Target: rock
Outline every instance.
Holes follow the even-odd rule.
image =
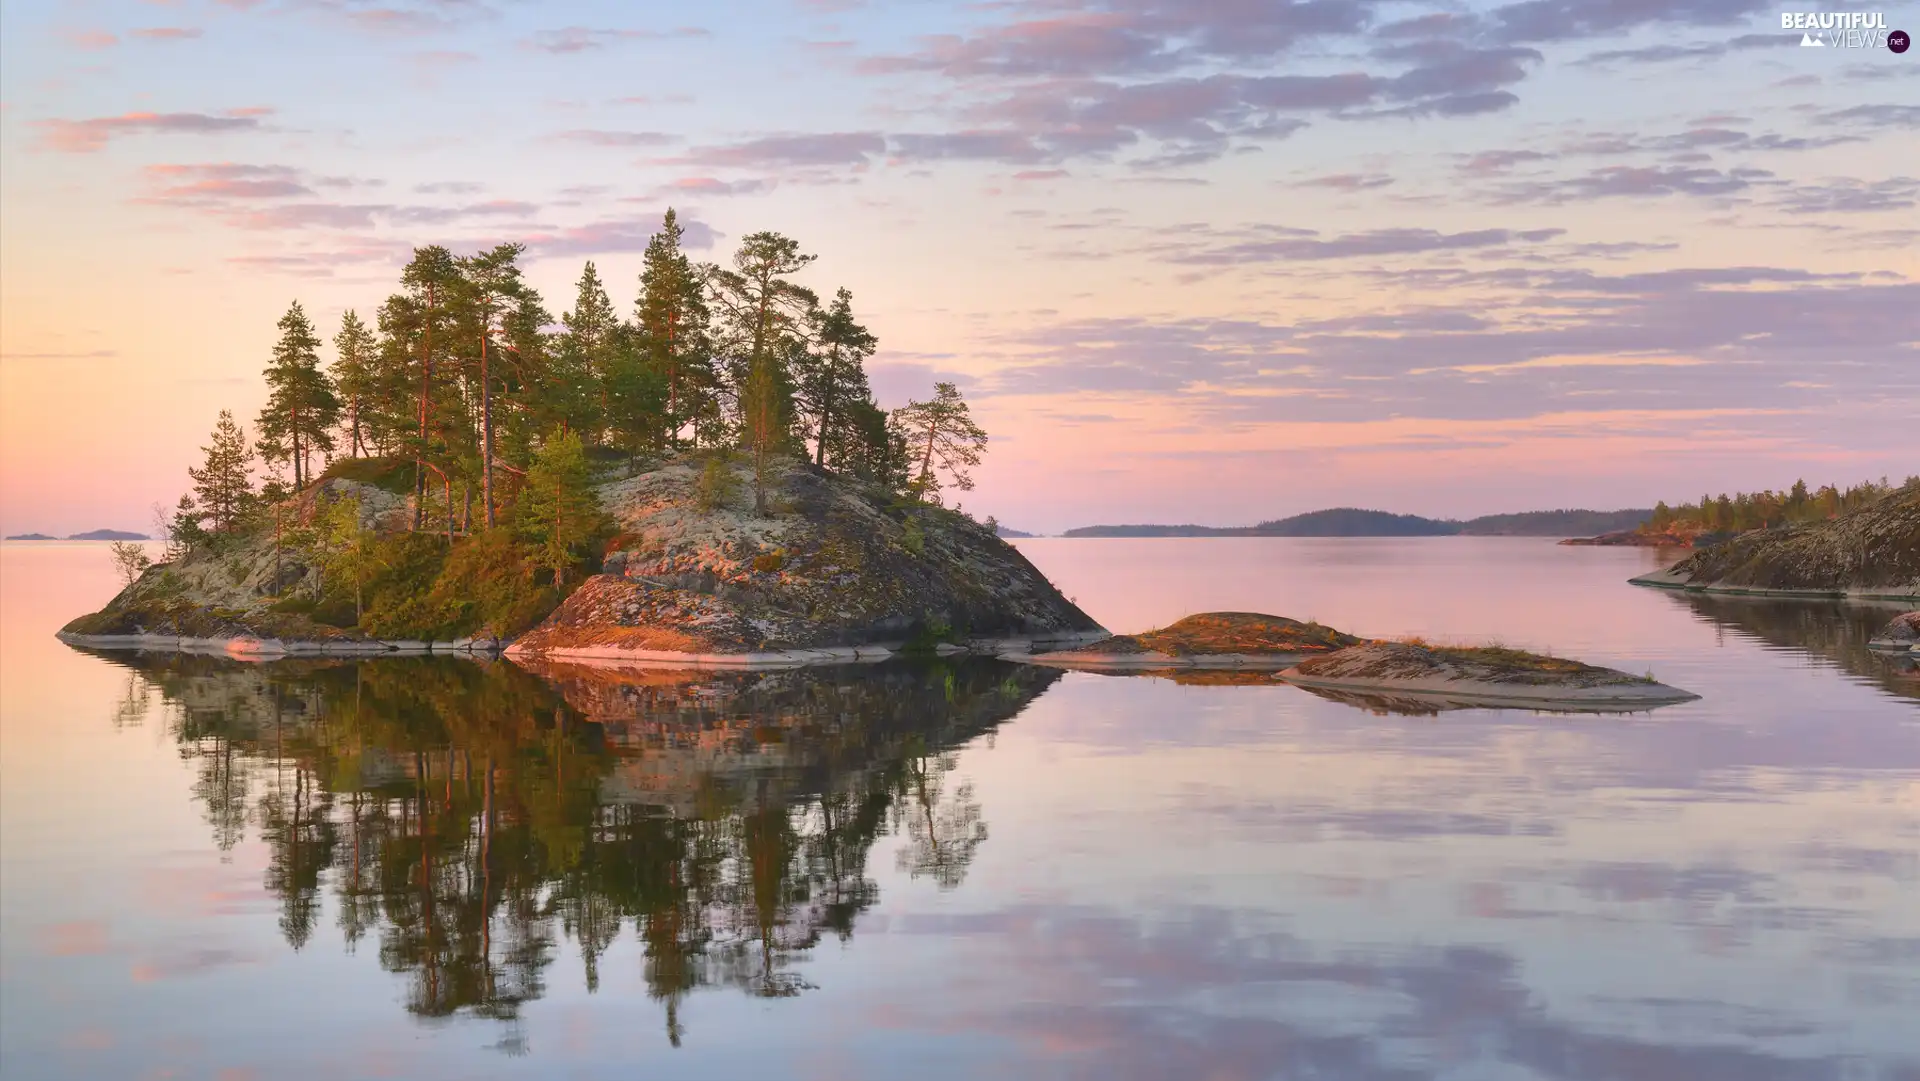
[[[1328,653],[1364,640],[1320,625],[1267,614],[1236,612],[1212,612],[1188,616],[1167,627],[1134,635],[1117,635],[1071,649],[1021,656],[1009,653],[1008,658],[1057,667],[1097,670],[1144,670],[1178,668],[1229,669],[1237,668],[1282,669],[1310,656]]]
[[[900,498],[887,491],[789,459],[770,465],[767,516],[751,512],[751,473],[736,465],[739,494],[727,507],[702,507],[698,487],[704,460],[689,458],[600,486],[600,499],[622,532],[603,573],[586,580],[552,615],[509,647],[509,655],[667,663],[788,665],[910,649],[957,652],[973,644],[1079,640],[1106,633],[1055,589],[1022,554],[979,522],[951,510]]]
[[[1710,592],[1841,597],[1863,599],[1920,600],[1920,485],[1908,485],[1874,503],[1826,521],[1748,532],[1703,549],[1665,570],[1633,578],[1633,584]]]
[[[1920,611],[1910,611],[1895,617],[1868,643],[1870,648],[1888,650],[1920,650]]]
[[[1460,705],[1643,708],[1697,699],[1698,695],[1611,669],[1499,647],[1438,647],[1417,643],[1369,642],[1305,661],[1281,673],[1281,679],[1305,687],[1385,695],[1395,699],[1432,697]]]

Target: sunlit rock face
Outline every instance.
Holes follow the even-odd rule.
[[[981,523],[955,511],[900,498],[886,491],[788,459],[770,466],[766,515],[754,512],[751,471],[741,464],[722,499],[692,461],[679,461],[599,488],[601,500],[620,528],[601,573],[584,584],[543,623],[517,640],[515,652],[563,657],[663,654],[728,655],[835,649],[849,659],[860,647],[968,641],[1076,641],[1105,633],[1022,556]]]
[[[1699,551],[1664,571],[1632,579],[1637,584],[1710,591],[1799,593],[1874,598],[1920,599],[1920,485],[1908,485],[1876,503],[1824,521],[1749,532]]]

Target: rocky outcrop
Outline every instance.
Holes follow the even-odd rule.
[[[1910,611],[1895,617],[1870,641],[1869,646],[1875,649],[1920,651],[1920,611]]]
[[[1920,599],[1920,485],[1909,485],[1869,505],[1822,522],[1780,527],[1743,534],[1699,551],[1665,570],[1631,579],[1634,584],[1712,592],[1791,595],[1872,599]]]
[[[994,652],[1104,637],[1106,632],[1067,599],[1016,549],[964,514],[915,501],[790,460],[772,465],[766,515],[754,514],[746,466],[714,465],[733,476],[716,478],[701,459],[686,459],[600,487],[600,499],[620,530],[602,569],[509,650],[511,655],[624,662],[775,665],[879,658],[903,649]]]
[[[1280,678],[1306,688],[1319,688],[1403,698],[1436,698],[1460,707],[1467,705],[1644,708],[1696,699],[1698,695],[1612,669],[1500,647],[1439,647],[1421,643],[1369,642],[1306,661],[1283,672]]]
[[[1282,669],[1310,656],[1321,655],[1359,643],[1363,639],[1314,623],[1306,623],[1280,616],[1239,612],[1216,612],[1191,615],[1160,629],[1133,635],[1117,635],[1071,649],[1022,656],[1009,654],[1009,658],[1056,667],[1095,670],[1216,669]]]
[[[196,549],[178,561],[152,566],[99,611],[70,621],[58,635],[65,642],[101,649],[136,649],[228,654],[263,658],[286,655],[457,652],[497,652],[501,644],[487,636],[444,641],[378,638],[354,629],[319,623],[306,614],[276,609],[284,599],[308,592],[316,572],[297,547],[284,543],[276,546],[272,529],[232,538],[217,547]],[[358,499],[364,525],[387,532],[404,528],[409,518],[407,499],[367,484],[332,478],[307,490],[283,506],[285,531],[307,524],[320,501],[347,498]]]

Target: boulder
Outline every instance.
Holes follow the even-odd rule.
[[[1698,699],[1697,695],[1641,677],[1598,666],[1501,647],[1446,647],[1417,642],[1369,642],[1310,659],[1284,671],[1280,678],[1303,687],[1446,699],[1452,703],[1535,706],[1539,708],[1599,706],[1644,708]]]

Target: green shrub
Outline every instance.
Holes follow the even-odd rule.
[[[397,457],[348,458],[336,459],[327,466],[318,479],[322,482],[333,479],[343,479],[365,484],[390,492],[403,495],[411,494],[414,487],[416,465],[409,459]]]
[[[739,487],[739,481],[728,455],[721,454],[710,458],[702,471],[697,488],[697,497],[700,508],[704,511],[723,509],[733,500]]]
[[[902,541],[902,546],[911,554],[917,557],[924,553],[925,545],[925,533],[917,518],[910,516],[905,520]]]

